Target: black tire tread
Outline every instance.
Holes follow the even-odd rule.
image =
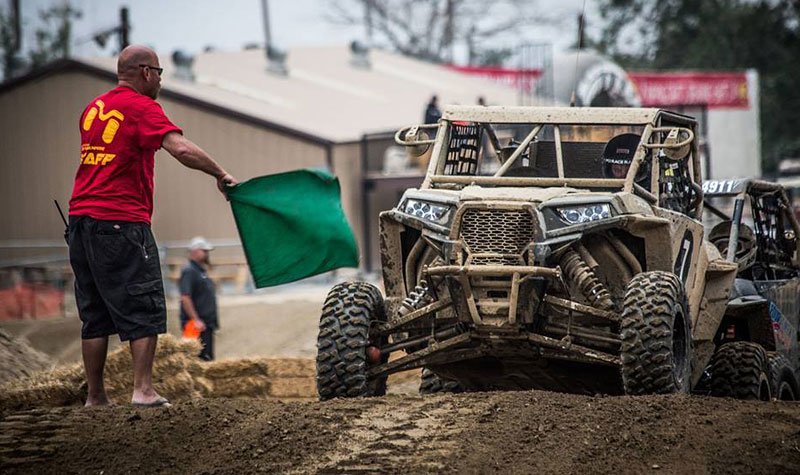
[[[376,320],[384,322],[385,318],[382,295],[374,285],[362,282],[346,282],[334,286],[328,294],[324,303],[320,320],[317,344],[318,351],[316,361],[316,383],[320,400],[326,400],[338,397],[353,397],[376,396],[385,394],[386,376],[369,381],[366,375],[368,367],[366,348],[369,342],[370,324]]]
[[[797,383],[793,375],[792,368],[788,359],[784,354],[776,352],[767,352],[769,371],[769,376],[771,393],[773,398],[780,399],[781,384],[784,382],[788,383],[791,388],[795,400],[798,396],[797,389]]]
[[[463,392],[463,389],[459,382],[442,378],[432,371],[427,368],[423,368],[420,381],[419,394],[426,395],[440,393],[459,393]]]
[[[674,365],[672,354],[672,328],[674,317],[672,309],[677,302],[683,300],[685,309],[685,297],[681,281],[674,274],[660,271],[652,271],[636,275],[628,285],[624,298],[624,304],[620,329],[621,345],[622,376],[625,393],[634,395],[651,394],[667,394],[687,389],[677,387],[673,373]],[[687,341],[687,351],[691,342]],[[690,384],[686,380],[685,387]]]
[[[743,341],[723,343],[715,352],[710,363],[711,373],[711,395],[717,397],[727,397],[746,400],[759,400],[762,378],[767,375],[769,370],[767,354],[763,347],[755,343]]]

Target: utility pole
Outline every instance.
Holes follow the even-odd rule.
[[[11,13],[13,25],[13,34],[14,38],[13,43],[11,54],[15,54],[18,53],[21,47],[21,23],[20,0],[12,0],[11,5]]]
[[[127,7],[124,6],[120,8],[119,44],[121,51],[130,44],[129,41],[130,26],[129,17],[129,11]]]
[[[372,0],[365,0],[365,15],[366,37],[366,41],[368,46],[372,45],[373,32],[372,15]]]
[[[267,51],[271,44],[271,37],[269,15],[268,4],[268,0],[262,0],[263,25],[265,38],[265,51]]]

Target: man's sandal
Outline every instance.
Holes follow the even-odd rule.
[[[150,408],[155,407],[171,407],[169,400],[163,397],[159,397],[158,399],[152,402],[148,403],[143,403],[133,402],[132,405],[136,407]]]

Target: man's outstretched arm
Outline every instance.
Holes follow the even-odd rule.
[[[224,170],[214,159],[198,146],[186,138],[182,134],[173,131],[166,134],[163,139],[162,143],[162,147],[166,150],[182,164],[186,167],[201,171],[214,177],[217,181],[217,186],[224,195],[226,186],[234,186],[239,182]]]

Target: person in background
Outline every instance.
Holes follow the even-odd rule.
[[[204,238],[199,236],[192,239],[189,246],[189,260],[187,264],[182,270],[179,282],[180,300],[180,321],[182,330],[191,322],[200,333],[200,339],[202,347],[199,357],[206,361],[212,361],[214,357],[214,332],[218,327],[218,318],[215,285],[207,274],[210,252],[215,248]]]
[[[434,124],[438,122],[442,115],[442,113],[438,106],[438,98],[435,94],[427,104],[424,115],[424,124]]]
[[[133,365],[132,405],[148,407],[168,406],[170,402],[153,388],[152,373],[158,335],[166,332],[166,306],[157,244],[150,227],[153,210],[155,152],[162,147],[185,167],[201,171],[214,178],[217,188],[225,195],[228,187],[239,183],[204,151],[184,136],[182,130],[170,121],[156,100],[160,91],[162,72],[158,56],[152,49],[139,45],[130,45],[120,52],[117,63],[118,86],[95,98],[84,108],[78,124],[81,142],[80,156],[69,206],[68,242],[70,263],[74,273],[76,301],[81,322],[82,353],[87,383],[86,407],[111,404],[104,385],[104,374],[109,335],[118,334],[121,341],[129,342]]]
[[[487,104],[485,99],[483,96],[479,96],[477,99],[477,105],[482,106],[487,106]]]

